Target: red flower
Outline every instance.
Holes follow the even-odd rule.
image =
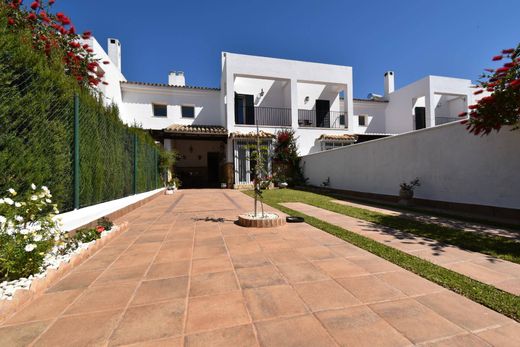
[[[495,71],[500,74],[500,73],[507,72],[509,69],[509,67],[503,67],[499,68]]]
[[[30,5],[31,9],[35,10],[39,8],[40,5],[38,1],[35,1]]]
[[[496,55],[498,56],[494,56],[492,59],[492,61],[498,61],[502,59],[504,57],[501,55]]]
[[[481,89],[476,91],[472,94],[477,95],[483,93],[483,90]]]
[[[98,233],[102,233],[104,230],[105,232],[105,228],[102,226],[98,226],[97,225],[96,230]]]
[[[8,18],[8,24],[10,25],[14,25],[15,24],[15,20],[12,18]]]
[[[36,20],[37,18],[35,14],[34,13],[30,13],[27,17],[27,19],[32,20]]]
[[[111,63],[108,61],[103,61],[103,64],[107,65]]]
[[[75,32],[75,27],[73,26],[71,26],[68,32],[70,35],[75,35],[76,31]]]
[[[472,110],[477,109],[479,106],[476,104],[472,104],[474,105],[470,105],[468,108]]]
[[[49,5],[53,5],[55,2],[55,0],[49,0],[48,4],[49,2]]]
[[[510,49],[505,49],[501,52],[504,54],[510,54],[514,52],[515,50],[512,48],[508,48]]]
[[[489,68],[485,68],[487,69],[483,69],[488,72],[492,73],[496,70]]]
[[[514,81],[510,82],[510,86],[513,88],[519,88],[520,86],[520,79],[515,79],[517,80],[512,80]]]
[[[85,40],[90,38],[92,35],[93,34],[89,31],[85,31],[83,34],[83,39],[85,39]]]
[[[463,117],[467,116],[468,113],[466,112],[462,112],[458,114],[458,117]]]
[[[101,83],[105,84],[103,85],[108,85],[108,82],[105,81]]]

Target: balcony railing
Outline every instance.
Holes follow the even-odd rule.
[[[448,123],[462,120],[462,118],[454,117],[435,117],[435,124],[438,125],[444,124]]]
[[[243,108],[235,109],[235,118],[236,124],[274,126],[291,126],[291,108],[261,107],[257,107],[247,106]]]
[[[346,128],[347,124],[346,123],[346,112],[342,111],[331,111],[309,110],[298,110],[298,123],[299,127],[310,127],[333,128]]]

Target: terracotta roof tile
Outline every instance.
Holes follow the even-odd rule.
[[[221,126],[209,125],[186,125],[174,124],[164,129],[164,132],[169,133],[185,134],[204,135],[227,135],[227,129]]]
[[[256,138],[257,134],[256,131],[251,131],[253,132],[245,133],[235,132],[230,134],[230,137],[233,138]],[[263,131],[259,131],[259,137],[262,138],[275,138],[275,136],[274,134]]]
[[[158,87],[181,88],[188,89],[203,90],[218,91],[221,89],[216,87],[192,86],[188,86],[172,85],[159,83],[137,82],[128,81],[124,81],[120,84],[135,85],[147,86]]]
[[[344,134],[336,134],[332,135],[328,134],[324,134],[320,136],[319,140],[335,140],[342,141],[355,142],[357,141],[357,137],[356,135]]]

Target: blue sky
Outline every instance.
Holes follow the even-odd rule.
[[[157,0],[153,1],[119,0],[101,0],[75,1],[57,0],[54,10],[61,10],[71,17],[78,30],[91,30],[105,48],[107,37],[116,37],[122,42],[123,56],[123,71],[128,80],[166,83],[169,70],[185,71],[188,85],[219,86],[220,76],[220,51],[352,66],[354,74],[354,97],[366,97],[369,92],[381,93],[383,89],[383,73],[392,69],[396,74],[396,87],[400,87],[428,75],[443,75],[476,80],[483,68],[493,66],[489,58],[502,49],[514,46],[520,41],[520,0],[489,1],[485,0],[395,0],[331,1],[326,0],[198,1]]]

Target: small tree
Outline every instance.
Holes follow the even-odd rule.
[[[499,131],[502,126],[512,126],[512,130],[516,130],[520,129],[520,43],[515,50],[512,48],[503,50],[500,55],[494,56],[491,60],[496,61],[508,60],[502,66],[496,69],[487,69],[478,82],[477,89],[473,94],[478,95],[487,91],[491,94],[482,98],[476,104],[468,106],[470,110],[468,119],[463,121],[469,131],[476,135],[487,135],[493,130]],[[465,112],[460,114],[461,117],[466,117],[467,113]]]
[[[268,188],[271,183],[272,179],[267,169],[266,160],[269,160],[269,147],[265,145],[261,145],[260,133],[257,125],[256,140],[256,144],[249,147],[252,149],[250,160],[254,162],[253,173],[254,199],[254,216],[258,218],[258,202],[260,202],[261,212],[261,217],[264,217],[263,190]]]
[[[300,158],[298,154],[297,144],[295,134],[293,130],[282,130],[277,133],[277,141],[275,145],[273,160],[276,168],[275,171],[275,180],[279,182],[286,181],[292,185],[303,184],[305,183],[304,176],[300,166]]]

